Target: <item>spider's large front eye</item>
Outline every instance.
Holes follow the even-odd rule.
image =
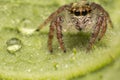
[[[74,13],[76,16],[80,16],[80,12],[75,11]]]
[[[86,11],[82,11],[82,15],[85,16],[86,16],[88,12],[85,10]]]

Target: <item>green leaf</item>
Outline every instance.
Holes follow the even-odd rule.
[[[92,51],[89,53],[87,55],[85,50],[88,44],[89,34],[90,33],[85,33],[81,32],[79,33],[75,33],[69,32],[64,34],[64,37],[65,45],[67,48],[67,52],[66,54],[62,52],[59,48],[59,46],[56,38],[54,38],[53,45],[54,49],[54,53],[50,54],[47,48],[47,41],[48,37],[49,27],[47,26],[40,32],[33,32],[29,35],[30,34],[24,34],[24,32],[27,33],[26,30],[32,29],[36,29],[38,25],[42,23],[48,16],[60,6],[64,3],[69,3],[73,1],[71,0],[65,0],[67,1],[61,0],[62,1],[56,0],[51,0],[53,1],[47,0],[30,0],[32,1],[26,0],[3,0],[5,1],[0,1],[0,79],[5,80],[36,80],[40,79],[44,80],[51,79],[49,80],[75,79],[73,78],[78,79],[75,77],[79,77],[84,80],[89,80],[89,79],[81,77],[82,76],[95,71],[101,69],[116,60],[120,55],[120,33],[119,22],[120,18],[116,15],[119,15],[119,2],[118,0],[113,2],[113,4],[108,3],[113,6],[114,6],[112,10],[110,6],[105,7],[110,14],[111,17],[114,24],[114,29],[108,28],[107,32],[103,39],[95,44]],[[7,50],[7,46],[6,42],[12,38],[16,38],[20,39],[22,46],[21,44],[21,49],[13,54],[10,54]],[[25,27],[25,31],[21,32],[21,31]],[[22,21],[27,20],[26,24]],[[118,61],[115,63],[119,65]],[[96,77],[98,73],[97,72]]]

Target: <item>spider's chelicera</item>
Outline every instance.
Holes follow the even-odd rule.
[[[69,5],[64,5],[59,8],[48,17],[43,23],[43,24],[40,25],[37,30],[38,31],[44,27],[47,23],[51,22],[50,25],[49,35],[48,40],[48,47],[50,52],[52,52],[53,51],[52,46],[52,40],[54,35],[54,31],[56,30],[57,38],[61,48],[65,53],[66,51],[66,47],[65,49],[64,43],[62,37],[63,37],[62,34],[62,29],[67,26],[64,26],[63,24],[65,20],[67,25],[68,22],[68,24],[71,23],[74,28],[76,28],[78,30],[88,30],[86,29],[91,28],[92,32],[92,34],[90,38],[89,44],[87,48],[87,52],[88,51],[92,48],[92,46],[94,43],[96,39],[101,40],[101,39],[104,35],[106,31],[107,27],[107,23],[109,23],[112,28],[113,26],[111,20],[108,13],[102,6],[98,4],[93,2],[89,2],[85,0],[81,0],[83,1],[67,4]],[[70,26],[69,24],[68,26]]]

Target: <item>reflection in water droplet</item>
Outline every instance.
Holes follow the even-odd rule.
[[[16,38],[12,38],[6,42],[7,46],[7,48],[8,52],[13,53],[14,53],[22,48],[22,44],[20,40]]]

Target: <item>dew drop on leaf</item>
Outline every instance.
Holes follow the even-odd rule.
[[[21,49],[22,47],[22,45],[21,40],[20,40],[16,38],[12,38],[10,39],[6,42],[7,46],[7,49],[9,53],[14,53]]]
[[[19,32],[23,34],[24,35],[31,35],[35,32],[35,28],[34,30],[32,23],[31,25],[32,21],[28,19],[23,19],[21,22],[19,27],[17,28]]]

